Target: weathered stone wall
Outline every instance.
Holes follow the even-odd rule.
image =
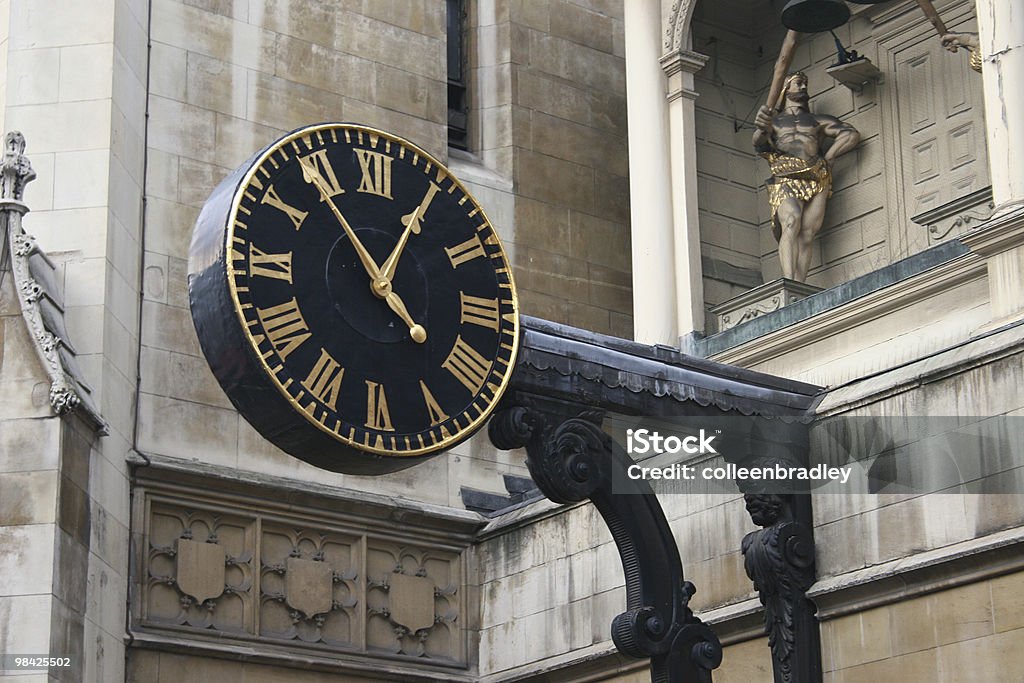
[[[560,0],[556,2],[509,2],[482,0],[471,4],[470,25],[477,27],[472,39],[470,63],[476,88],[470,87],[475,114],[470,130],[475,152],[483,164],[511,182],[513,195],[506,224],[491,218],[508,231],[503,234],[515,267],[522,309],[525,313],[621,337],[632,337],[624,60],[622,3],[611,0]]]
[[[0,402],[0,648],[6,653],[48,652],[51,631],[51,616],[55,603],[53,589],[58,483],[60,479],[60,421],[52,417],[47,397],[49,385],[22,317],[11,269],[0,269],[0,390],[6,398]],[[3,234],[4,243],[0,247],[0,254],[7,251],[7,235]]]
[[[625,223],[626,196],[621,8],[615,3],[469,3],[473,152],[449,157],[446,141],[445,9],[443,2],[327,4],[303,0],[255,6],[238,3],[203,4],[159,0],[154,7],[148,162],[139,445],[143,452],[199,459],[210,463],[460,506],[460,485],[503,492],[502,472],[526,473],[517,454],[498,453],[480,438],[412,470],[376,479],[328,474],[297,461],[269,445],[231,406],[209,371],[198,346],[187,306],[186,261],[192,225],[209,192],[229,170],[287,130],[318,120],[349,120],[385,129],[409,138],[452,166],[474,191],[503,237],[516,270],[523,312],[626,335],[629,329],[628,230]]]
[[[851,680],[877,681],[884,680],[935,681],[939,683],[953,683],[966,680],[1012,681],[1024,668],[1024,621],[1021,601],[1024,574],[1017,572],[850,615],[823,623],[822,628],[824,681],[829,682]]]
[[[138,339],[147,56],[148,3],[138,0],[39,3],[15,0],[0,5],[2,44],[3,118],[5,129],[23,131],[38,179],[27,187],[25,200],[31,209],[23,224],[56,263],[65,303],[68,333],[100,411],[110,426],[110,435],[93,443],[83,434],[88,428],[63,429],[59,420],[36,420],[5,429],[0,457],[21,460],[29,443],[40,470],[50,470],[55,501],[32,528],[37,533],[51,523],[47,547],[5,557],[22,558],[17,569],[3,572],[5,577],[49,589],[25,591],[52,595],[53,629],[49,645],[30,648],[38,653],[68,646],[77,655],[76,674],[86,680],[116,680],[123,677],[123,642],[127,579],[128,481],[125,460],[134,440]],[[37,416],[50,414],[46,393],[22,376],[30,347],[10,345],[12,356],[0,372],[14,383],[5,394],[5,409],[30,408]],[[11,612],[16,628],[4,631],[14,637],[37,636],[49,609]],[[29,652],[20,646],[7,652]]]
[[[696,146],[699,189],[698,198],[705,301],[708,306],[714,306],[762,283],[758,192],[765,172],[750,144],[752,113],[760,106],[765,84],[759,81],[759,55],[752,45],[775,45],[777,31],[763,31],[772,8],[765,7],[754,13],[739,12],[727,4],[699,2],[692,23],[692,50],[709,56],[706,66],[695,74],[696,106]],[[710,319],[707,330],[716,331]]]

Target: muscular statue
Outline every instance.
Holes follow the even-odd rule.
[[[832,188],[831,161],[855,147],[860,142],[860,134],[854,127],[832,116],[810,113],[808,106],[807,78],[801,71],[787,76],[780,99],[784,101],[781,111],[773,116],[768,106],[762,106],[755,120],[757,128],[753,137],[754,149],[769,162],[772,177],[767,186],[772,219],[773,234],[778,242],[782,273],[785,278],[804,282],[811,262],[813,239],[823,224],[826,204]],[[822,154],[822,145],[826,138],[832,138],[832,145]]]

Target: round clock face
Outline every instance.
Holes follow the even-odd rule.
[[[496,232],[475,200],[442,164],[416,146],[384,132],[350,124],[322,124],[294,131],[260,153],[216,189],[197,223],[190,260],[190,296],[199,338],[212,369],[237,407],[262,434],[289,453],[320,466],[345,472],[376,473],[402,468],[465,439],[482,424],[500,397],[511,373],[518,340],[517,301],[509,266]]]

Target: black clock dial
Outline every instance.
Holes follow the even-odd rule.
[[[492,225],[473,197],[437,160],[408,142],[383,132],[351,124],[323,124],[294,131],[258,154],[217,189],[197,222],[190,265],[190,296],[199,337],[212,368],[234,403],[262,434],[292,454],[324,467],[353,473],[395,470],[463,440],[483,423],[500,396],[511,372],[518,341],[517,301],[507,259]]]

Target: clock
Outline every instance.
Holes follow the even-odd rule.
[[[467,438],[486,421],[509,381],[518,347],[518,304],[510,267],[497,233],[477,201],[442,163],[415,145],[392,134],[355,124],[325,123],[294,130],[259,152],[217,186],[201,211],[194,230],[189,259],[189,302],[201,348],[217,380],[240,413],[268,440],[295,457],[325,469],[354,474],[380,474],[404,468],[444,451]]]

